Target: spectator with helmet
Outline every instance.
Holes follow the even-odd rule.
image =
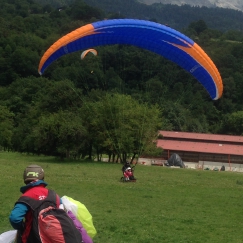
[[[124,171],[124,175],[125,181],[127,181],[131,179],[129,178],[133,175],[130,167],[126,168],[126,170]]]
[[[132,168],[130,167],[129,167],[124,171],[123,175],[124,174],[125,181],[129,181],[129,180],[133,181],[136,180],[136,179],[133,174]]]
[[[49,190],[46,188],[47,184],[44,180],[44,170],[40,166],[36,165],[29,165],[24,171],[23,177],[25,185],[20,188],[22,195],[15,204],[14,208],[11,212],[9,219],[11,224],[14,229],[18,230],[18,234],[17,241],[19,243],[41,243],[40,237],[34,233],[33,228],[32,216],[33,212],[30,207],[32,201],[36,201],[45,200],[48,196]],[[57,194],[56,199],[56,204],[59,205],[62,203],[60,198]]]

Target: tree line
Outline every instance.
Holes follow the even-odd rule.
[[[186,28],[192,22],[203,20],[210,28],[215,29],[222,31],[226,31],[233,30],[243,31],[243,12],[238,10],[215,7],[210,8],[206,7],[195,6],[191,6],[187,4],[180,6],[173,4],[153,3],[155,4],[149,5],[143,4],[136,0],[122,1],[124,0],[85,0],[86,3],[92,6],[100,8],[108,14],[112,15],[118,18],[122,17],[129,18],[135,18],[151,20],[164,24],[171,26],[171,27],[180,31]]]
[[[85,157],[101,159],[102,154],[108,155],[111,161],[125,161],[128,157],[132,159],[142,154],[157,155],[162,152],[155,145],[158,129],[194,132],[217,133],[243,135],[243,109],[242,105],[243,87],[242,55],[243,51],[242,40],[242,32],[236,31],[223,32],[208,28],[207,24],[202,20],[190,23],[183,32],[197,42],[213,60],[218,68],[223,79],[224,89],[223,97],[217,101],[212,101],[202,86],[189,74],[173,63],[155,54],[136,47],[124,45],[117,45],[97,47],[98,56],[87,55],[84,60],[80,59],[80,53],[75,53],[62,57],[51,65],[46,71],[44,77],[40,77],[37,71],[39,61],[44,52],[52,43],[65,34],[84,24],[109,17],[101,9],[87,5],[82,0],[60,9],[56,9],[49,5],[39,5],[31,0],[4,0],[0,12],[0,119],[0,146],[5,149],[16,151],[76,158]]]

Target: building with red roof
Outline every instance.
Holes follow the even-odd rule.
[[[215,162],[243,164],[243,136],[223,135],[214,134],[192,133],[186,132],[164,131],[159,131],[159,138],[157,141],[157,146],[163,149],[162,159],[167,160],[173,153],[177,153],[181,157],[183,161],[192,162],[206,161]]]

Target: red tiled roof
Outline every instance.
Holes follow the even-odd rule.
[[[186,141],[180,141],[172,140],[161,139],[157,140],[157,147],[161,147],[165,150],[184,151],[196,152],[207,153],[221,154],[234,155],[239,155],[243,156],[243,146],[239,145],[224,144],[214,143],[210,143]]]
[[[199,140],[208,140],[215,141],[230,142],[234,142],[243,143],[243,136],[226,135],[212,134],[195,133],[185,132],[166,131],[160,131],[158,132],[166,138],[175,138]]]

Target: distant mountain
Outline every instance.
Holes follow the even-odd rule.
[[[191,6],[205,6],[210,8],[213,7],[227,8],[237,10],[243,11],[243,1],[241,0],[138,0],[139,2],[144,3],[150,5],[156,3],[169,4],[173,4],[181,6],[182,5],[187,4]]]
[[[165,24],[175,29],[180,30],[187,28],[192,22],[196,22],[200,20],[203,20],[209,28],[224,31],[234,30],[239,31],[243,31],[243,0],[78,0],[76,1],[84,2],[89,5],[100,9],[106,13],[106,18],[133,18],[149,20]],[[75,0],[33,0],[43,5],[49,4],[56,8],[67,5],[74,4]]]
[[[135,18],[149,20],[153,20],[153,21],[168,25],[174,29],[181,30],[188,27],[189,24],[202,20],[206,23],[209,28],[224,31],[232,30],[243,31],[243,12],[238,10],[229,9],[216,7],[212,2],[216,0],[84,0],[88,5],[97,7],[109,14],[111,18]],[[193,2],[196,6],[190,6],[188,3],[180,6],[175,4],[164,4],[163,2],[171,3],[174,1],[181,2]],[[201,2],[211,4],[211,7],[199,6]],[[156,1],[160,2],[149,5],[142,3],[143,2]],[[232,3],[243,1],[232,0],[226,0]],[[217,0],[217,3],[218,3],[224,0]]]

